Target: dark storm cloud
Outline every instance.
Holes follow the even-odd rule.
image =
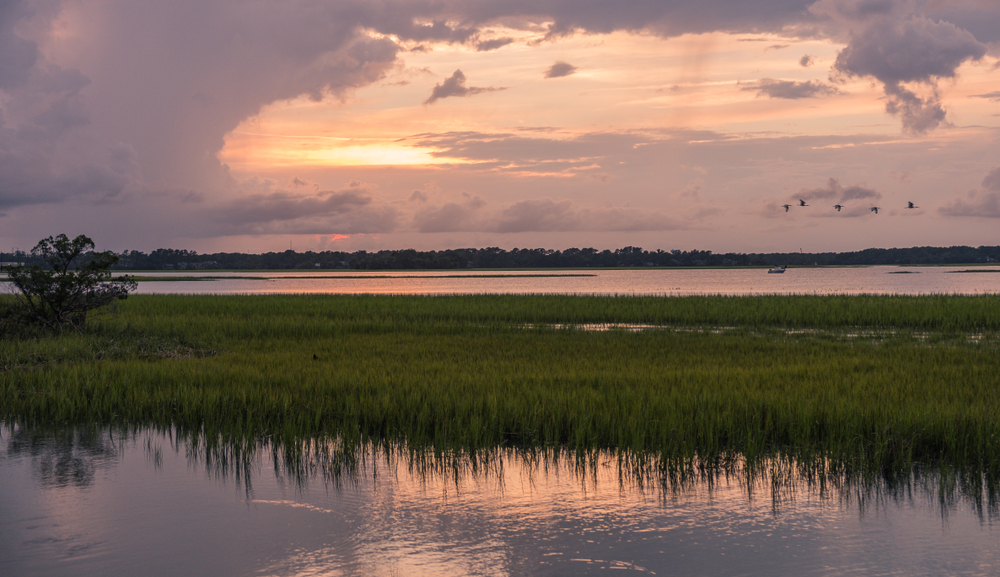
[[[126,189],[197,190],[217,196],[231,186],[226,169],[214,158],[227,132],[271,102],[305,94],[315,99],[376,81],[395,63],[399,47],[391,40],[363,35],[364,23],[379,21],[402,36],[461,41],[469,34],[441,24],[417,25],[412,17],[380,19],[379,8],[361,2],[320,5],[292,0],[276,10],[264,4],[240,5],[227,1],[205,3],[192,0],[164,3],[149,0],[113,1],[93,7],[73,24],[84,49],[78,56],[79,70],[58,67],[43,56],[29,35],[42,39],[63,15],[60,0],[17,0],[0,3],[0,145],[0,206],[10,207],[67,200],[120,198]],[[124,169],[114,155],[120,145],[132,150],[134,163]]]
[[[809,81],[797,82],[765,78],[758,81],[742,86],[740,90],[756,92],[758,96],[766,96],[770,98],[793,99],[813,98],[821,96],[834,95],[840,93],[837,89],[821,82]]]
[[[565,62],[560,61],[552,65],[546,72],[544,78],[557,78],[571,75],[577,71],[577,67]]]
[[[17,36],[14,32],[14,26],[21,19],[30,16],[29,8],[22,1],[14,0],[5,0],[0,6],[0,63],[0,89],[9,89],[24,83],[28,78],[31,70],[39,58],[39,53],[36,43]]]
[[[67,137],[90,124],[90,118],[79,94],[91,83],[79,70],[62,68],[47,62],[42,58],[35,43],[17,36],[13,30],[19,22],[35,15],[26,2],[13,1],[0,5],[0,156],[0,208],[12,208],[23,205],[56,203],[75,198],[101,202],[117,198],[139,172],[133,151],[125,145],[110,146],[58,165],[52,161]]]
[[[539,21],[550,20],[549,37],[556,37],[582,30],[594,33],[606,33],[618,30],[637,31],[642,30],[665,36],[714,31],[749,32],[780,31],[785,25],[811,18],[806,8],[815,0],[769,0],[762,2],[733,2],[729,0],[686,0],[667,2],[660,0],[634,0],[626,4],[594,0],[567,2],[563,0],[521,0],[502,2],[480,0],[472,3],[464,3],[467,13],[481,21],[517,15],[540,17]]]
[[[911,3],[907,0],[820,0],[809,7],[810,12],[822,14],[853,22],[866,22],[875,18],[879,18],[896,16],[903,11],[908,10]]]
[[[904,130],[914,133],[924,133],[935,128],[945,121],[946,114],[937,91],[937,80],[945,78],[954,78],[959,66],[968,61],[979,61],[987,52],[987,46],[978,41],[971,33],[950,23],[911,14],[899,20],[893,11],[902,3],[869,0],[868,2],[841,2],[841,13],[864,24],[855,24],[848,45],[837,56],[834,69],[842,74],[855,77],[872,77],[881,82],[887,98],[886,111],[901,119]],[[922,96],[904,84],[924,85],[929,93]],[[866,7],[871,15],[887,17],[864,20],[868,13],[858,15],[848,9],[861,10]]]
[[[423,103],[429,105],[441,99],[451,97],[467,97],[486,92],[506,90],[504,87],[465,87],[466,77],[459,68],[453,74],[442,83],[435,86],[430,97]]]

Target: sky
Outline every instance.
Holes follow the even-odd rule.
[[[49,234],[89,235],[101,250],[176,248],[203,253],[391,249],[637,247],[724,252],[854,251],[873,247],[1000,245],[1000,3],[994,0],[304,0],[6,0],[0,3],[0,250],[27,249]]]

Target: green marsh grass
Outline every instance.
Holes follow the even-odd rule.
[[[574,297],[570,296],[138,296],[125,300],[117,314],[93,320],[86,334],[8,334],[0,339],[0,420],[10,423],[174,427],[211,438],[283,440],[291,445],[305,438],[338,438],[350,443],[377,442],[443,453],[484,454],[497,450],[552,451],[583,455],[612,450],[641,469],[655,461],[665,477],[686,469],[676,463],[763,463],[788,456],[809,475],[885,479],[911,475],[915,467],[951,468],[996,488],[1000,463],[1000,347],[1000,298],[993,296]],[[662,329],[590,331],[574,326],[652,324]]]

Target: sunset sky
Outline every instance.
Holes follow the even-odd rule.
[[[88,234],[101,249],[232,251],[429,249],[488,247],[699,249],[719,252],[852,251],[866,247],[1000,245],[1000,3],[995,0],[418,0],[3,0],[0,17],[0,249],[28,249],[48,234]]]

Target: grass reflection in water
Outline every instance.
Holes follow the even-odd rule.
[[[368,440],[320,437],[296,440],[281,440],[264,437],[208,437],[203,432],[168,429],[108,427],[30,427],[0,424],[6,458],[29,458],[41,487],[92,486],[96,470],[112,470],[132,445],[140,447],[153,467],[159,468],[167,451],[184,455],[190,467],[243,489],[248,500],[254,500],[254,482],[262,475],[272,475],[304,491],[316,482],[339,491],[379,477],[399,480],[402,475],[421,484],[444,484],[459,492],[470,484],[493,486],[501,493],[512,472],[529,483],[553,475],[571,475],[584,491],[598,490],[601,482],[614,482],[621,491],[654,494],[665,500],[689,493],[703,493],[710,497],[717,487],[739,486],[747,500],[768,499],[775,510],[794,505],[797,497],[809,496],[857,509],[861,514],[889,503],[938,502],[942,516],[959,507],[971,509],[982,520],[1000,518],[1000,507],[984,476],[953,468],[913,466],[910,471],[892,475],[873,475],[863,467],[852,467],[826,459],[798,460],[782,452],[749,461],[741,455],[718,455],[712,460],[675,458],[605,449],[571,451],[557,448],[495,448],[476,451],[417,449],[402,444]]]
[[[139,296],[125,301],[118,315],[99,319],[83,334],[7,333],[0,341],[0,418],[24,428],[62,423],[173,430],[202,454],[206,468],[247,481],[264,455],[297,479],[316,473],[333,480],[349,478],[378,454],[437,475],[494,474],[505,457],[543,466],[568,458],[584,477],[599,463],[613,463],[623,484],[673,491],[735,475],[753,493],[766,490],[778,501],[796,482],[846,495],[886,494],[935,484],[943,499],[968,499],[984,512],[996,509],[1000,461],[997,358],[1000,309],[999,297],[614,297],[520,296],[415,297],[317,296]],[[575,327],[628,324],[661,327],[654,330],[580,330]]]

